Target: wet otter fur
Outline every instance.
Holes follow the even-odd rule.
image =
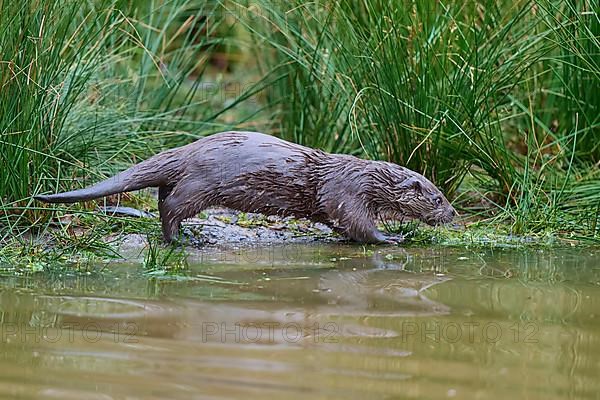
[[[302,217],[335,226],[353,240],[366,243],[394,242],[394,238],[387,236],[377,229],[375,221],[379,219],[416,218],[432,225],[450,222],[457,213],[441,192],[425,177],[413,171],[389,162],[364,160],[350,155],[331,154],[285,141],[275,137],[255,132],[222,132],[196,141],[187,145],[162,152],[106,180],[86,188],[57,194],[34,196],[38,200],[51,203],[71,203],[149,187],[159,187],[159,199],[158,203],[163,235],[166,242],[172,242],[177,236],[182,221],[211,206],[222,206],[245,212],[259,212],[263,214]]]

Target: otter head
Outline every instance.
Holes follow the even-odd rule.
[[[385,185],[387,201],[379,201],[379,215],[393,217],[406,217],[420,220],[430,225],[436,225],[449,223],[458,215],[456,211],[443,194],[435,185],[422,175],[403,167],[386,162],[387,168],[380,172],[386,176],[378,185]]]

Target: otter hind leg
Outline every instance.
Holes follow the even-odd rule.
[[[159,212],[162,218],[162,213],[163,213],[162,209],[165,201],[171,192],[173,188],[172,186],[161,186],[159,187],[158,198],[158,204]]]
[[[176,190],[179,188],[163,187],[159,187],[159,211],[161,220],[163,237],[166,243],[172,243],[178,237],[181,223],[185,219],[191,217],[206,207],[202,202],[195,202],[188,190]]]
[[[158,206],[159,212],[162,228],[163,237],[166,243],[171,243],[174,238],[172,224],[173,224],[172,217],[173,211],[169,212],[167,205],[167,200],[173,189],[173,186],[160,186],[158,196]]]

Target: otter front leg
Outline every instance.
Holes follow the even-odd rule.
[[[378,230],[373,220],[372,216],[366,208],[362,199],[351,196],[347,196],[347,198],[339,203],[330,198],[324,198],[320,200],[326,205],[325,212],[330,221],[338,221],[339,229],[334,230],[340,230],[348,237],[356,242],[365,243],[397,243],[393,238],[389,238],[383,233]]]
[[[379,243],[397,243],[392,238],[388,238],[385,234],[378,230],[372,219],[365,213],[359,213],[355,212],[344,216],[340,222],[340,227],[347,236],[356,242],[365,243],[370,243],[374,244]]]
[[[342,228],[348,237],[357,242],[364,243],[372,243],[372,244],[388,242],[388,238],[374,226],[367,226],[359,224],[353,224],[347,227],[342,226]]]
[[[368,243],[373,244],[380,243],[384,243],[389,242],[387,238],[383,233],[376,229],[360,230],[347,233],[352,239],[358,242],[363,243]]]

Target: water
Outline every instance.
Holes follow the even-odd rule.
[[[380,248],[375,254],[357,246],[295,246],[190,256],[190,269],[182,276],[147,275],[139,265],[114,264],[90,274],[41,274],[0,279],[0,397],[26,399],[218,399],[227,398],[320,399],[465,398],[469,399],[512,398],[542,399],[599,398],[600,336],[600,249],[521,250],[477,250]]]

